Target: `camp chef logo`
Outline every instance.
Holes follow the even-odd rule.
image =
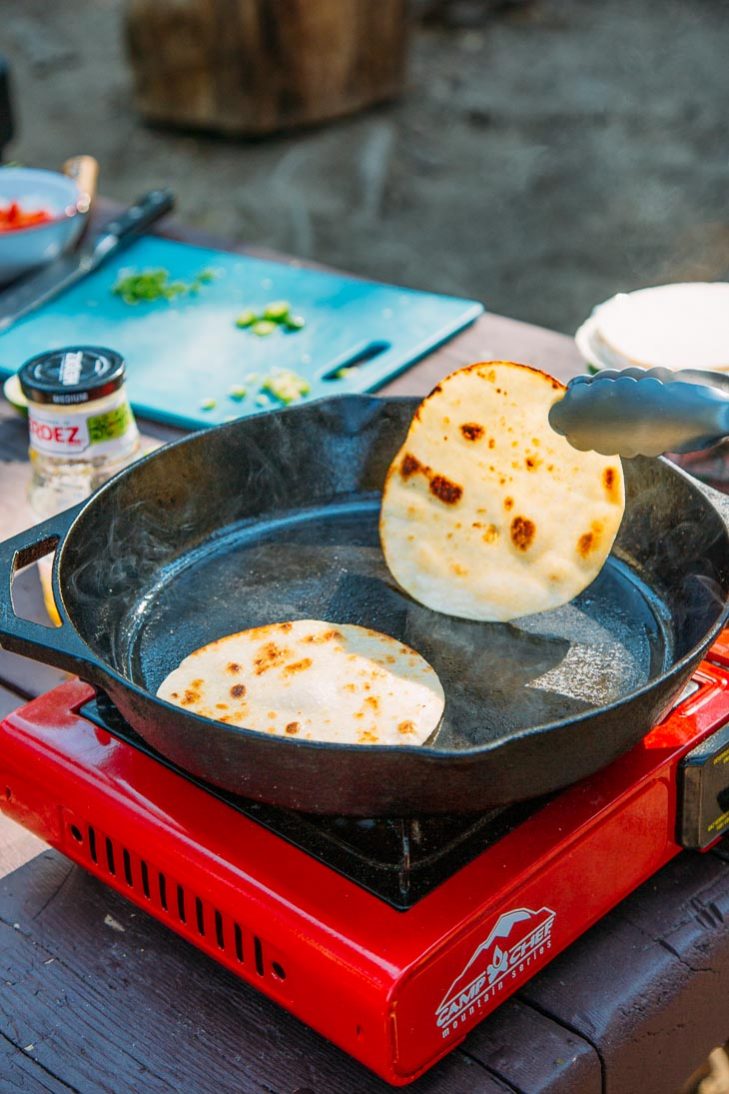
[[[515,980],[552,946],[551,934],[556,912],[543,906],[539,911],[522,908],[501,915],[486,939],[479,944],[462,971],[449,988],[436,1011],[436,1022],[445,1038],[458,1026],[476,1013],[499,992],[503,991],[508,980]]]

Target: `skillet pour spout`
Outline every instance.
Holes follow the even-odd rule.
[[[594,772],[636,744],[670,706],[726,622],[729,599],[729,499],[702,485],[665,460],[639,458],[625,462],[627,509],[612,555],[594,583],[565,607],[505,624],[473,623],[432,612],[397,589],[383,561],[378,536],[380,493],[389,463],[401,445],[419,400],[344,395],[239,420],[169,444],[121,472],[84,503],[0,545],[0,642],[3,647],[74,672],[107,692],[121,713],[149,745],[187,771],[232,793],[301,811],[373,817],[478,812],[553,792]],[[392,635],[422,653],[439,675],[447,700],[438,732],[423,746],[340,745],[280,738],[200,718],[155,697],[161,680],[190,652],[225,634],[297,617],[358,624]],[[13,573],[56,548],[52,587],[63,625],[54,629],[20,619],[12,608]]]

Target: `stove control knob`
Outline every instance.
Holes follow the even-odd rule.
[[[680,764],[678,786],[679,793],[678,812],[678,841],[683,847],[702,850],[706,848],[729,830],[729,721],[685,756]]]

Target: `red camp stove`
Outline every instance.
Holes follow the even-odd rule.
[[[134,733],[107,699],[79,681],[66,683],[7,717],[0,736],[0,802],[8,814],[293,1013],[394,1085],[413,1080],[459,1043],[472,1028],[607,911],[685,847],[706,849],[729,827],[729,632],[723,634],[671,713],[636,748],[593,777],[550,798],[483,815],[371,820],[306,816],[232,797],[200,783],[158,756]]]

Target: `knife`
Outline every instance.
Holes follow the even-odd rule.
[[[87,248],[79,252],[62,255],[40,271],[17,286],[0,294],[0,334],[4,333],[21,318],[68,288],[97,268],[108,258],[119,251],[163,215],[171,211],[174,205],[174,193],[168,189],[156,189],[148,192],[117,217],[108,222]]]

